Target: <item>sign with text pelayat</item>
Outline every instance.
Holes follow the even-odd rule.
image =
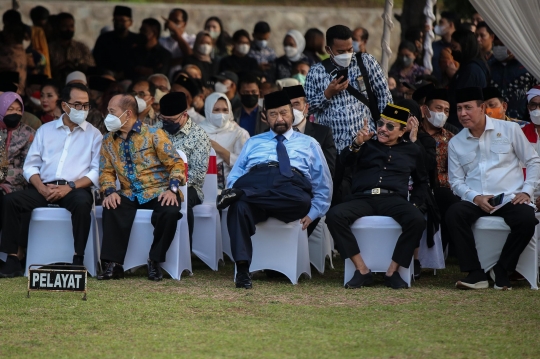
[[[28,298],[30,295],[30,291],[45,291],[82,292],[84,293],[82,300],[86,300],[87,286],[87,272],[84,266],[62,265],[34,265],[29,265],[28,282]]]

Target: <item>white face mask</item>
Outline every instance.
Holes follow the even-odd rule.
[[[225,122],[228,121],[229,114],[219,113],[212,113],[208,119],[211,124],[218,128],[222,127]]]
[[[540,125],[540,111],[539,109],[535,109],[537,110],[530,111],[530,117],[532,122],[537,125]]]
[[[447,27],[446,25],[440,26],[442,25],[436,25],[434,28],[434,33],[439,36],[444,36],[447,32]]]
[[[145,111],[148,106],[148,105],[145,100],[137,96],[135,97],[137,102],[138,108],[138,113],[143,113],[141,112]]]
[[[264,98],[259,98],[258,101],[258,106],[262,108],[264,105]]]
[[[447,118],[447,117],[444,112],[434,112],[428,109],[430,116],[431,117],[427,118],[428,122],[432,124],[433,126],[438,128],[442,128],[446,122]]]
[[[86,119],[88,114],[88,111],[82,110],[77,110],[68,106],[70,110],[69,114],[67,114],[71,122],[72,122],[78,125],[82,124]]]
[[[250,49],[250,45],[246,44],[238,44],[234,46],[237,52],[243,55],[247,55],[249,53]]]
[[[295,47],[290,46],[286,46],[284,47],[285,55],[289,58],[295,57],[298,53],[298,49]]]
[[[263,49],[267,47],[268,45],[268,41],[266,40],[255,40],[255,44],[260,48]]]
[[[303,122],[305,118],[303,112],[296,109],[293,109],[294,119],[292,126],[297,126]]]
[[[199,52],[204,55],[209,55],[212,51],[212,45],[208,44],[200,44],[197,48],[198,52]]]
[[[216,82],[214,86],[216,92],[225,94],[226,93],[229,91],[229,87],[224,84],[220,82]]]
[[[120,119],[126,112],[127,110],[118,117],[114,115],[110,114],[108,114],[104,120],[104,123],[106,127],[109,132],[116,132],[121,129],[123,125],[127,122],[127,118],[126,121],[122,123]]]
[[[352,59],[353,53],[344,53],[333,57],[334,62],[338,65],[345,68],[349,66]]]
[[[220,36],[220,32],[216,31],[209,31],[210,37],[214,40],[215,40]]]
[[[161,99],[166,93],[160,90],[161,89],[156,89],[155,95],[154,98],[154,104],[159,104],[159,102]]]
[[[493,46],[492,51],[493,51],[493,55],[496,60],[501,62],[505,60],[509,57],[507,47],[505,46]]]

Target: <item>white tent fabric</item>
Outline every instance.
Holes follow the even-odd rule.
[[[382,16],[384,23],[383,35],[381,40],[382,54],[381,63],[381,67],[386,77],[388,73],[389,61],[392,54],[392,50],[390,48],[390,34],[394,26],[392,19],[393,15],[393,0],[386,0],[384,12]]]
[[[438,0],[427,0],[426,5],[424,9],[424,14],[426,17],[426,28],[429,29],[425,34],[424,43],[424,51],[423,66],[431,72],[433,69],[432,62],[433,52],[432,43],[435,37],[432,24],[436,19],[435,15],[433,12],[433,8],[437,1]]]
[[[490,27],[501,40],[504,44],[536,79],[540,80],[540,41],[537,40],[540,33],[540,1],[536,0],[471,0],[472,4]]]

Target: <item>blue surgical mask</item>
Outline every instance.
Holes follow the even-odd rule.
[[[361,52],[360,51],[360,46],[358,41],[353,41],[353,49],[355,53]]]

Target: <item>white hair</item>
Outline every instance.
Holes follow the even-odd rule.
[[[169,91],[171,90],[171,85],[169,80],[166,75],[161,74],[157,73],[159,74],[154,74],[150,76],[149,76],[147,80],[151,82],[153,78],[160,78],[165,80],[167,84],[166,86]]]

